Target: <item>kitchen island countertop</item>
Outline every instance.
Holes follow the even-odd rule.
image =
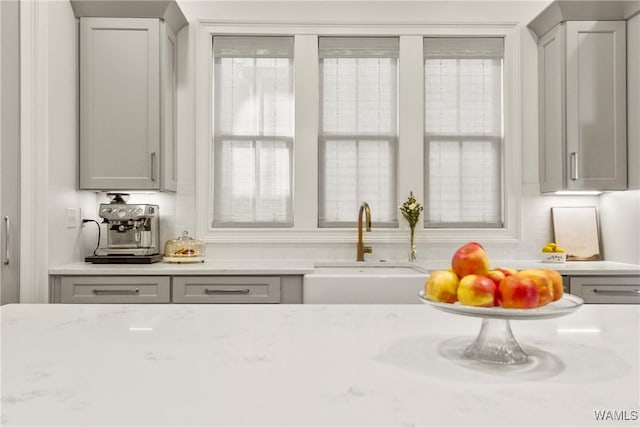
[[[441,312],[423,305],[104,305],[25,304],[2,306],[2,425],[290,425],[637,425],[640,406],[640,305],[585,305],[570,315],[553,319],[511,321],[514,334],[531,358],[525,365],[503,366],[474,362],[462,357],[462,351],[478,333],[481,319]],[[615,417],[621,421],[601,421],[597,417]]]

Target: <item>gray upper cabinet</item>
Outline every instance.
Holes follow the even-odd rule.
[[[626,25],[623,21],[572,21],[562,22],[540,37],[538,44],[539,76],[539,92],[540,184],[542,193],[560,190],[623,190],[627,188],[627,138],[626,85]]]
[[[80,17],[80,188],[95,190],[176,190],[176,134],[176,36],[164,20],[153,18]]]

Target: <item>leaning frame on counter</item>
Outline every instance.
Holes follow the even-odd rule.
[[[567,254],[567,260],[578,261],[590,261],[601,260],[601,255],[599,239],[597,215],[595,207],[551,207],[555,243],[564,248]]]

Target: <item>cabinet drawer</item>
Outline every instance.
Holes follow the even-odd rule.
[[[274,277],[268,276],[264,277],[254,276],[249,277],[239,276],[214,276],[210,277],[173,277],[173,302],[178,303],[280,303],[280,277]]]
[[[581,297],[587,303],[618,304],[640,304],[640,277],[595,276],[591,277],[572,277],[570,283],[571,293]]]
[[[86,276],[61,277],[61,285],[60,303],[170,303],[170,278],[155,276],[120,276],[108,277]]]

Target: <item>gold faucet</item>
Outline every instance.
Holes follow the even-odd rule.
[[[366,216],[366,231],[371,231],[371,215],[369,206],[367,202],[363,202],[359,208],[358,219],[358,234],[357,253],[357,257],[356,261],[364,261],[364,254],[372,252],[372,246],[365,246],[363,240],[363,227],[362,223],[363,211]]]

